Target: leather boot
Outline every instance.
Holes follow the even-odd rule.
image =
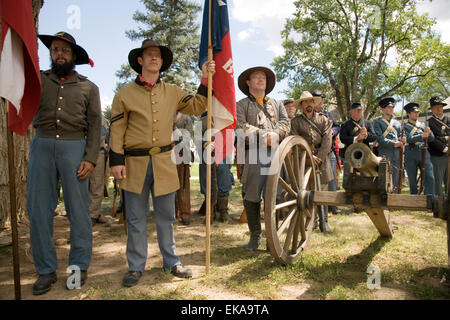
[[[218,220],[220,221],[218,222],[231,222],[232,220],[228,213],[228,197],[224,197],[222,198],[218,198],[217,201],[216,207],[219,214]]]
[[[329,233],[333,231],[329,225],[328,222],[328,211],[325,211],[324,216],[325,221],[324,226],[325,230],[322,230],[322,227],[320,227],[320,231],[323,232]],[[321,226],[321,223],[319,223],[319,226]]]
[[[247,250],[254,251],[258,248],[261,242],[261,223],[260,219],[261,203],[257,201],[257,203],[244,200],[244,206],[246,211],[247,217],[247,221],[250,233],[250,240],[246,248]]]
[[[205,198],[199,210],[198,211],[198,215],[205,216],[206,214],[206,200]]]

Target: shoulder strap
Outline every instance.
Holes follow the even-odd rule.
[[[302,113],[301,115],[309,124],[318,134],[319,132],[319,134],[322,138],[323,136],[324,135],[316,125],[316,124],[311,121]]]

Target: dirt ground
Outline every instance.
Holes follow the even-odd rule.
[[[109,216],[114,223],[110,225],[98,224],[93,227],[93,254],[89,270],[87,283],[79,290],[67,290],[66,286],[69,248],[69,224],[67,218],[63,215],[55,216],[54,238],[58,259],[57,281],[53,286],[51,291],[41,296],[32,296],[32,286],[37,277],[34,267],[29,240],[28,226],[21,224],[19,233],[20,241],[21,289],[22,299],[29,300],[66,300],[103,299],[107,298],[116,299],[127,298],[136,299],[140,295],[128,297],[116,294],[122,292],[121,280],[128,270],[125,252],[126,248],[126,236],[123,225],[116,224],[118,220]],[[251,300],[256,298],[245,292],[241,292],[224,287],[219,284],[213,288],[209,285],[205,285],[205,227],[203,223],[204,218],[194,213],[190,226],[184,226],[178,222],[175,223],[175,234],[177,246],[177,252],[184,266],[191,268],[193,272],[193,279],[187,280],[179,279],[161,272],[162,260],[157,243],[153,218],[150,218],[148,231],[149,249],[146,270],[137,287],[138,292],[152,286],[156,283],[164,290],[175,292],[183,289],[183,281],[190,292],[201,293],[200,298],[206,300]],[[14,299],[14,282],[12,262],[12,247],[4,244],[0,249],[0,300],[9,300]],[[228,224],[212,224],[211,232],[229,233],[231,240],[230,246],[244,246],[247,240],[246,225],[238,222],[240,206],[231,204],[231,212],[235,222]],[[276,296],[281,300],[311,300],[322,299],[319,295],[308,289],[315,285],[313,280],[308,280],[298,284],[281,286]],[[379,299],[405,300],[416,299],[400,286],[389,286],[378,290],[371,299]],[[143,292],[143,297],[153,299],[152,293]],[[221,268],[227,268],[217,263],[215,272],[220,272]],[[212,241],[212,251],[221,245]],[[171,298],[160,294],[157,298]],[[183,299],[182,295],[175,295],[179,299]],[[193,299],[191,294],[187,299]]]

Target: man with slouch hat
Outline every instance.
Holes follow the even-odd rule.
[[[291,134],[303,137],[310,146],[313,156],[314,164],[320,171],[320,181],[317,182],[322,185],[322,190],[326,190],[329,182],[333,180],[333,173],[331,168],[329,155],[331,151],[332,137],[332,130],[333,122],[327,116],[320,112],[315,112],[314,106],[320,102],[320,98],[313,96],[309,91],[304,91],[299,99],[294,102],[294,106],[302,112],[291,120]],[[321,232],[331,232],[332,230],[328,223],[328,212],[324,211],[324,220],[319,225],[319,215],[315,215],[314,229],[318,226],[326,228]]]
[[[244,203],[250,235],[250,240],[246,248],[251,251],[255,251],[259,247],[261,239],[261,199],[267,180],[267,171],[271,163],[272,149],[289,133],[290,127],[286,111],[282,103],[267,96],[273,89],[275,85],[275,74],[268,68],[259,66],[248,69],[241,73],[238,79],[238,85],[240,89],[247,97],[238,101],[236,106],[237,124],[238,139],[245,139],[245,161],[241,177]]]
[[[128,225],[128,234],[126,254],[129,270],[123,279],[122,286],[129,287],[136,285],[143,273],[146,265],[148,245],[147,238],[147,221],[149,213],[149,196],[151,192],[159,247],[163,258],[163,270],[168,271],[177,277],[186,278],[192,277],[192,270],[183,267],[176,252],[173,224],[175,220],[175,193],[180,187],[176,166],[176,162],[172,139],[173,121],[177,111],[186,114],[201,114],[207,108],[207,73],[216,71],[214,61],[202,65],[202,80],[196,95],[191,95],[175,85],[166,83],[161,80],[161,73],[169,68],[173,59],[172,51],[168,47],[160,45],[151,39],[145,39],[141,46],[130,51],[128,57],[130,65],[138,74],[135,80],[121,88],[115,95],[112,106],[110,157],[111,174],[120,182],[120,186],[124,191],[124,202]]]
[[[58,199],[58,182],[61,182],[67,216],[70,223],[70,241],[69,268],[80,277],[78,284],[82,286],[85,282],[92,254],[92,226],[89,209],[89,200],[88,179],[94,169],[100,147],[101,110],[98,86],[74,70],[75,65],[87,64],[94,65],[85,50],[79,46],[71,35],[65,32],[60,32],[53,35],[39,35],[40,39],[50,51],[51,59],[51,70],[41,71],[41,97],[39,109],[33,121],[36,132],[30,143],[30,158],[27,177],[27,204],[30,222],[30,239],[35,267],[39,277],[33,286],[33,294],[38,295],[48,292],[56,281],[57,259],[56,252],[53,242],[53,218]],[[67,280],[67,289],[76,288]]]

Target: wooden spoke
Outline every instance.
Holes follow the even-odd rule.
[[[302,185],[301,189],[306,190],[307,187],[309,183],[309,180],[311,176],[312,170],[313,172],[312,167],[308,167],[302,181]]]
[[[291,187],[283,178],[279,177],[279,181],[284,190],[285,190],[294,197],[297,197],[297,194]]]
[[[304,212],[305,211],[301,211],[299,212],[300,232],[302,241],[303,241],[307,239],[305,229]]]
[[[291,206],[297,203],[297,200],[295,199],[293,200],[292,200],[285,202],[279,204],[275,206],[275,210],[279,210],[280,209]]]
[[[299,182],[301,181],[300,170],[299,165],[300,167],[299,161],[299,157],[298,148],[299,147],[295,146],[293,148],[293,165],[294,173],[298,187],[301,183]]]
[[[297,221],[298,215],[294,215],[294,217],[291,221],[289,225],[285,241],[283,249],[286,253],[288,250],[292,240],[295,227],[297,223]]]
[[[283,222],[277,231],[277,236],[280,237],[281,235],[285,230],[289,223],[292,219],[294,216],[297,209],[295,207],[288,215],[284,220]]]
[[[296,192],[299,189],[295,176],[292,162],[289,156],[288,155],[285,159],[286,168],[288,172],[288,176],[292,186]]]
[[[300,177],[304,177],[305,173],[306,161],[307,153],[308,152],[304,151],[301,153],[300,166],[299,171],[299,175]]]

